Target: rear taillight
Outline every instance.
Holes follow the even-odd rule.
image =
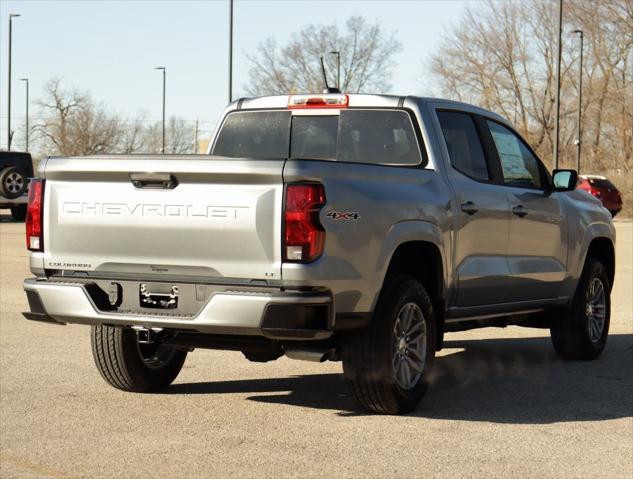
[[[45,180],[39,179],[32,179],[29,186],[28,203],[26,221],[26,238],[27,248],[32,251],[43,251],[43,211],[44,189]]]
[[[319,220],[319,212],[326,202],[323,185],[310,183],[303,184],[291,184],[286,186],[284,218],[284,238],[283,253],[284,261],[307,263],[315,260],[322,254],[325,240],[325,232]]]

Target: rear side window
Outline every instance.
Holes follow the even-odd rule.
[[[511,186],[534,188],[542,188],[542,177],[539,162],[517,135],[510,130],[495,122],[488,120],[487,122],[498,153],[502,171],[504,184]]]
[[[456,112],[441,111],[437,113],[446,143],[451,164],[454,168],[467,176],[480,181],[489,181],[490,178],[484,153],[476,127],[472,118],[469,114]]]
[[[228,115],[222,126],[212,152],[213,155],[237,158],[288,158],[291,113],[287,111],[255,111],[253,112],[235,112]]]

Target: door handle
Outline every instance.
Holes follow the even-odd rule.
[[[471,201],[467,201],[461,204],[461,210],[465,213],[469,215],[472,215],[479,211],[474,202]]]
[[[526,216],[528,213],[523,206],[524,205],[518,205],[512,208],[512,213],[517,216],[521,218]]]

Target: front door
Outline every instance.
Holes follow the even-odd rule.
[[[503,187],[507,195],[511,210],[510,237],[508,248],[508,259],[512,278],[507,291],[507,299],[512,302],[556,298],[559,294],[566,275],[567,247],[567,231],[562,204],[558,194],[551,190],[545,169],[541,162],[520,137],[508,128],[492,120],[486,120],[498,154],[503,178]]]

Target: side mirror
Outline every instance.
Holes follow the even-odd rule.
[[[576,170],[566,169],[560,169],[558,170],[554,170],[553,175],[553,180],[554,190],[562,192],[567,191],[571,191],[575,190],[578,182],[578,174]]]

